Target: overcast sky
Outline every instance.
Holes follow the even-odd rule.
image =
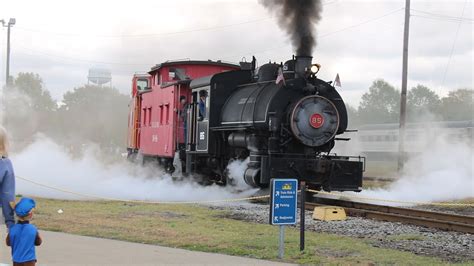
[[[194,59],[220,59],[237,63],[243,56],[249,60],[254,54],[261,65],[269,60],[280,62],[290,58],[294,51],[284,33],[277,25],[274,17],[255,0],[233,0],[113,1],[84,0],[78,1],[28,0],[0,0],[0,19],[16,18],[17,22],[12,31],[11,74],[15,75],[19,72],[36,72],[43,78],[44,84],[54,98],[60,100],[64,92],[87,83],[88,68],[99,66],[109,68],[112,73],[114,86],[124,93],[129,93],[131,76],[136,72],[146,72],[152,65],[168,60],[189,58]],[[343,86],[340,91],[346,101],[357,106],[361,96],[368,88],[374,79],[383,78],[399,88],[401,83],[404,0],[369,1],[355,0],[324,0],[323,17],[317,27],[317,46],[314,50],[314,61],[323,65],[319,77],[326,80],[333,80],[338,72]],[[472,88],[473,58],[473,0],[454,0],[432,1],[412,0],[411,10],[408,83],[409,87],[424,84],[435,90],[438,94],[445,95],[447,91],[463,87]],[[6,27],[0,31],[1,67],[0,83],[5,84],[5,73]]]

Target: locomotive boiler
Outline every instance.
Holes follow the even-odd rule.
[[[238,181],[228,174],[227,167],[233,160],[249,160],[247,167],[241,177],[248,184],[255,187],[267,187],[272,178],[295,178],[306,181],[311,188],[329,191],[360,191],[362,184],[363,158],[331,154],[331,150],[337,141],[348,140],[336,137],[346,131],[348,122],[346,107],[340,95],[330,83],[317,78],[319,65],[313,64],[310,56],[297,56],[283,64],[269,63],[255,69],[255,61],[233,65],[216,61],[166,62],[152,69],[147,76],[137,76],[134,85],[146,79],[140,89],[134,89],[129,125],[129,155],[133,158],[138,155],[147,160],[155,161],[163,165],[170,173],[175,170],[177,156],[181,161],[183,174],[200,174],[203,178],[222,184],[231,184]],[[208,75],[202,75],[205,68]]]

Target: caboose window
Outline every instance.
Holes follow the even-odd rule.
[[[174,80],[176,76],[175,70],[174,68],[170,68],[169,71],[169,80]]]
[[[144,79],[138,79],[137,82],[137,90],[139,91],[143,91],[149,89],[148,82],[148,80]]]
[[[161,103],[160,107],[159,112],[160,110],[160,117],[159,121],[160,125],[163,125],[164,117],[163,119],[164,112],[164,108],[162,107],[164,107]]]
[[[155,85],[159,85],[161,82],[161,77],[160,73],[157,73],[155,76]]]
[[[143,126],[147,126],[147,117],[148,119],[147,112],[147,108],[143,108],[142,111],[143,109],[143,117],[142,122],[143,120]]]
[[[183,80],[190,79],[190,77],[186,75],[186,73],[185,69],[179,68],[170,68],[169,71],[169,80]]]
[[[148,108],[148,126],[151,126],[152,120],[152,108],[150,108],[152,107]]]

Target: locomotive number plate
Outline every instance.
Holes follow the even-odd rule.
[[[314,113],[310,118],[310,125],[314,128],[320,128],[324,123],[324,117],[322,115],[318,113]]]

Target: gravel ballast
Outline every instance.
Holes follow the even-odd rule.
[[[368,241],[372,245],[376,247],[388,248],[406,251],[421,255],[438,257],[450,262],[459,262],[469,260],[474,260],[474,235],[465,233],[444,231],[412,225],[398,223],[378,221],[359,217],[349,217],[344,221],[322,221],[312,220],[312,211],[306,211],[306,230],[329,233],[363,239]],[[225,210],[229,212],[228,218],[260,223],[268,223],[269,217],[269,206],[262,204],[245,203],[237,203],[213,205],[208,206],[213,209]]]

